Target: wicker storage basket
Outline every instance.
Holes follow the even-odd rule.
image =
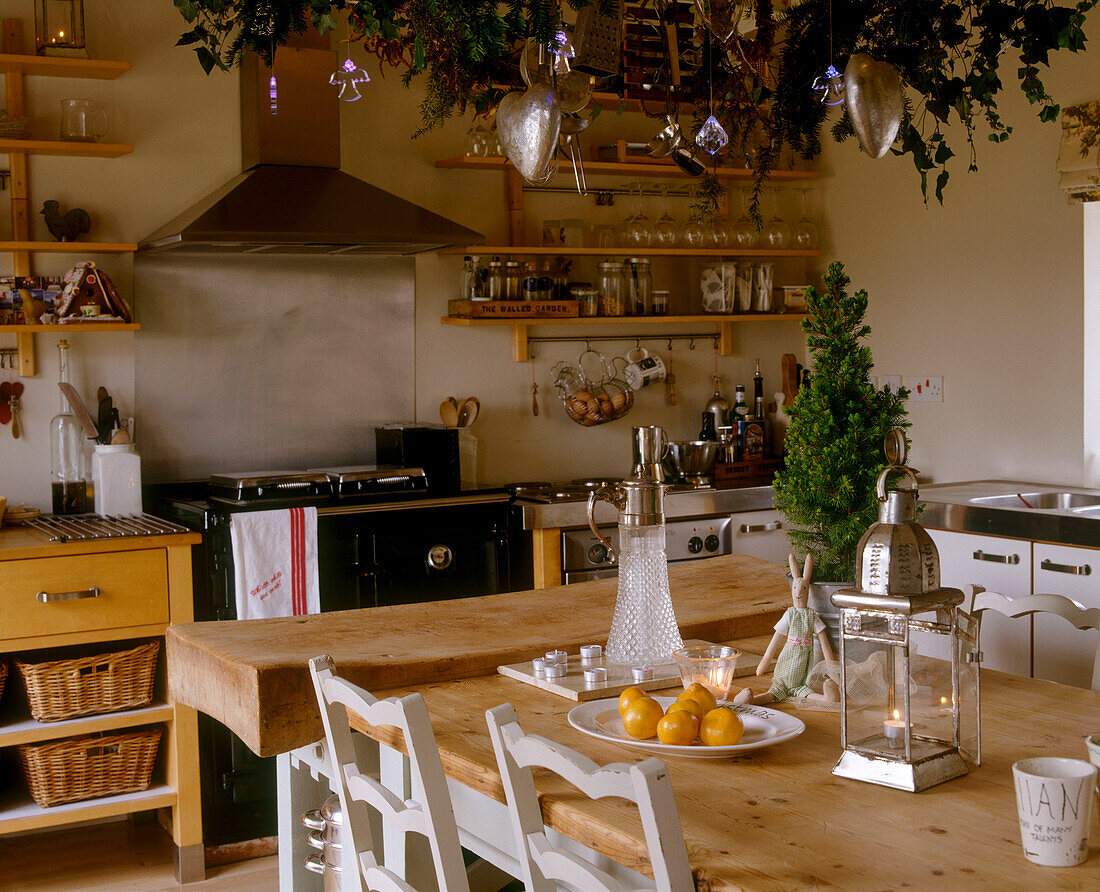
[[[36,721],[47,722],[144,706],[152,700],[160,641],[155,640],[130,650],[87,657],[31,664],[16,661],[15,665],[25,689],[32,716]]]
[[[41,743],[18,745],[17,751],[31,795],[40,808],[102,796],[141,791],[149,786],[161,734],[160,726],[97,735],[83,736]]]

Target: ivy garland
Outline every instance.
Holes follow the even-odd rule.
[[[948,125],[963,125],[970,171],[977,170],[976,138],[981,131],[993,142],[1005,142],[1013,130],[998,114],[1002,64],[1014,60],[1019,85],[1044,122],[1056,120],[1060,110],[1040,79],[1052,52],[1063,49],[1076,53],[1085,48],[1084,17],[1100,0],[1080,0],[1065,7],[1046,0],[808,0],[789,7],[791,0],[755,0],[756,30],[750,37],[736,35],[711,53],[715,110],[731,141],[715,162],[747,163],[755,173],[751,214],[760,226],[759,194],[786,146],[810,160],[820,154],[828,109],[810,86],[831,64],[842,70],[852,54],[862,52],[898,68],[908,98],[894,155],[909,155],[919,176],[922,195],[928,201],[929,175],[934,175],[933,194],[941,203],[955,149],[948,144]],[[270,63],[276,49],[311,24],[322,34],[336,27],[338,14],[347,16],[352,35],[386,66],[402,69],[405,84],[424,74],[427,95],[421,106],[424,130],[472,107],[480,113],[493,107],[503,94],[500,85],[515,81],[514,56],[528,36],[547,40],[559,25],[560,7],[542,0],[300,0],[172,0],[190,27],[177,44],[193,46],[204,71],[238,66],[245,51],[254,51]],[[848,115],[842,111],[830,134],[839,142],[854,135]],[[710,176],[703,188],[703,214],[713,213],[715,185]],[[605,8],[609,0],[566,0],[574,10],[594,2]],[[697,92],[707,90],[707,77],[695,77]],[[695,108],[705,108],[706,95],[695,96]]]

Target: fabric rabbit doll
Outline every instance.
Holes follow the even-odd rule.
[[[782,648],[773,675],[772,685],[767,692],[755,695],[750,688],[744,688],[735,697],[735,703],[764,704],[796,697],[834,703],[839,701],[839,686],[831,679],[826,679],[823,693],[816,693],[806,684],[813,662],[813,640],[816,636],[826,660],[836,660],[825,631],[825,624],[807,604],[813,569],[813,555],[807,555],[803,571],[799,569],[795,554],[789,554],[792,605],[775,626],[775,632],[756,670],[758,677],[767,672],[782,642]]]

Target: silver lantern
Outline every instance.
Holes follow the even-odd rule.
[[[878,478],[876,489],[880,507],[879,520],[866,531],[857,548],[856,587],[838,590],[831,599],[841,612],[840,658],[842,669],[842,755],[832,771],[836,775],[915,792],[968,773],[963,757],[980,764],[980,662],[978,620],[959,608],[964,596],[960,590],[940,586],[939,557],[932,539],[917,521],[917,487],[915,471],[905,466],[905,437],[899,429],[887,436],[886,452],[889,465]],[[901,476],[896,488],[887,489],[888,478]]]

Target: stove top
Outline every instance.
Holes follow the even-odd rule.
[[[423,469],[368,465],[311,469],[221,473],[209,477],[208,494],[211,500],[238,506],[272,503],[318,504],[333,499],[357,498],[364,500],[389,498],[398,495],[423,495],[428,487]]]

